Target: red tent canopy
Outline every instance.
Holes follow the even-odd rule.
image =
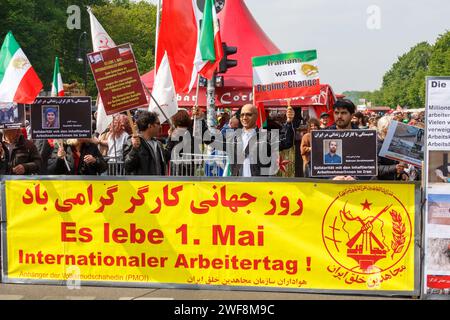
[[[224,7],[218,14],[222,41],[227,43],[228,46],[234,46],[238,48],[237,53],[229,57],[238,61],[238,65],[230,69],[223,75],[224,79],[224,87],[220,88],[216,88],[216,107],[239,107],[247,103],[251,103],[253,99],[252,90],[252,57],[276,54],[281,52],[264,32],[253,17],[245,4],[242,0],[227,0]],[[290,102],[294,106],[308,106],[313,105],[320,106],[326,106],[331,98],[334,102],[334,96],[331,89],[328,85],[322,85],[321,94],[316,96],[299,98]],[[196,87],[188,94],[178,94],[178,103],[180,107],[185,107],[194,106],[196,99]],[[152,70],[141,77],[145,85],[152,90],[154,79],[154,71]],[[198,106],[206,106],[206,91],[204,87],[199,88]],[[279,106],[285,106],[287,102],[281,101],[273,101],[264,105]]]

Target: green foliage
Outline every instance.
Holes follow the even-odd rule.
[[[434,76],[450,76],[450,31],[449,31],[439,37],[434,46],[434,49],[431,56],[429,66],[429,70],[427,75]]]
[[[0,0],[0,42],[3,40],[8,31],[11,31],[30,61],[43,83],[45,90],[50,90],[55,56],[59,56],[62,76],[65,83],[75,81],[82,84],[84,80],[84,65],[77,62],[77,58],[80,54],[79,48],[86,44],[88,53],[92,51],[89,16],[86,10],[87,5],[92,6],[95,15],[105,29],[117,44],[128,42],[132,43],[141,73],[150,69],[153,65],[154,42],[156,9],[155,5],[142,1],[137,3],[129,0],[32,0]],[[69,16],[67,10],[70,5],[78,5],[81,10],[81,30],[71,30],[67,28],[67,20]],[[95,96],[97,91],[88,65],[88,93]],[[88,36],[84,44],[84,38],[79,38],[83,31],[87,32]]]
[[[154,64],[154,58],[156,7],[144,1],[134,3],[127,0],[116,0],[111,4],[92,7],[94,14],[105,29],[117,45],[129,42],[132,46],[138,65],[139,69],[142,74],[150,70]]]
[[[399,104],[402,106],[421,107],[425,104],[423,100],[424,95],[420,92],[425,89],[425,76],[432,51],[432,46],[425,42],[421,42],[415,46],[407,53],[401,56],[388,72],[384,76],[381,90],[384,98],[385,104],[394,107]]]

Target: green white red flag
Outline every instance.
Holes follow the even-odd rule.
[[[8,32],[6,36],[0,51],[0,102],[11,102],[27,104],[32,104],[43,87],[42,83],[28,59],[13,36],[12,32]]]
[[[61,76],[58,57],[56,57],[55,60],[54,70],[53,77],[51,92],[51,96],[64,96],[64,91],[62,78]]]
[[[175,87],[177,93],[186,93],[190,92],[196,82],[198,72],[210,79],[213,72],[217,67],[223,55],[223,50],[221,44],[216,10],[212,0],[205,0],[205,6],[202,8],[197,7],[202,1],[192,0],[164,0],[161,12],[161,21],[157,41],[156,64],[156,71],[158,70],[165,54],[167,54],[172,74]],[[200,21],[203,26],[204,39],[201,36],[202,31],[200,27]],[[203,41],[204,57],[201,52],[202,38]]]
[[[200,31],[200,35],[197,44],[195,61],[194,64],[199,74],[208,79],[212,79],[215,71],[224,55],[223,50],[216,10],[214,4],[213,0],[205,0],[205,2],[201,27],[197,26]],[[198,10],[196,10],[197,22],[198,24],[200,20],[198,18]]]

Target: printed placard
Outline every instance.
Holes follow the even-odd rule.
[[[311,133],[311,172],[313,177],[326,177],[346,175],[355,176],[377,176],[376,134],[376,130],[313,130]]]
[[[424,294],[431,296],[450,296],[450,191],[450,165],[449,161],[450,151],[450,77],[427,77],[426,82],[426,144],[424,174],[426,204],[425,245],[424,274]]]
[[[253,69],[253,87],[254,97],[256,102],[299,97],[302,96],[311,96],[320,93],[320,88],[319,73],[316,50],[311,50],[299,52],[284,53],[268,56],[252,57]]]
[[[31,139],[63,139],[86,138],[91,138],[92,134],[91,97],[38,97],[31,106]]]
[[[13,102],[7,103],[0,102],[0,129],[15,129],[19,128],[24,125],[25,119],[24,104],[18,104]]]
[[[425,135],[424,137],[425,129],[395,121],[391,121],[387,134],[379,153],[380,156],[408,163],[420,168],[424,159],[424,147]]]
[[[74,280],[98,284],[154,286],[160,284],[203,286],[214,286],[226,288],[249,287],[272,290],[276,289],[367,292],[371,295],[375,291],[412,293],[416,291],[419,266],[415,261],[415,184],[350,184],[323,182],[268,182],[145,180],[65,180],[5,180],[3,245],[4,251],[3,282],[18,282],[63,283]]]
[[[88,54],[88,60],[90,64],[93,75],[107,115],[109,115],[136,108],[147,106],[147,100],[140,77],[133,51],[130,44],[124,44],[119,46],[101,51]]]

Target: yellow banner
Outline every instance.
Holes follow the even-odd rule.
[[[30,180],[26,181],[6,181],[7,263],[4,280],[11,283],[19,279],[70,280],[123,283],[138,282],[142,284],[189,284],[200,285],[329,290],[369,290],[414,291],[414,184],[342,184],[298,182],[235,182],[94,181]]]

